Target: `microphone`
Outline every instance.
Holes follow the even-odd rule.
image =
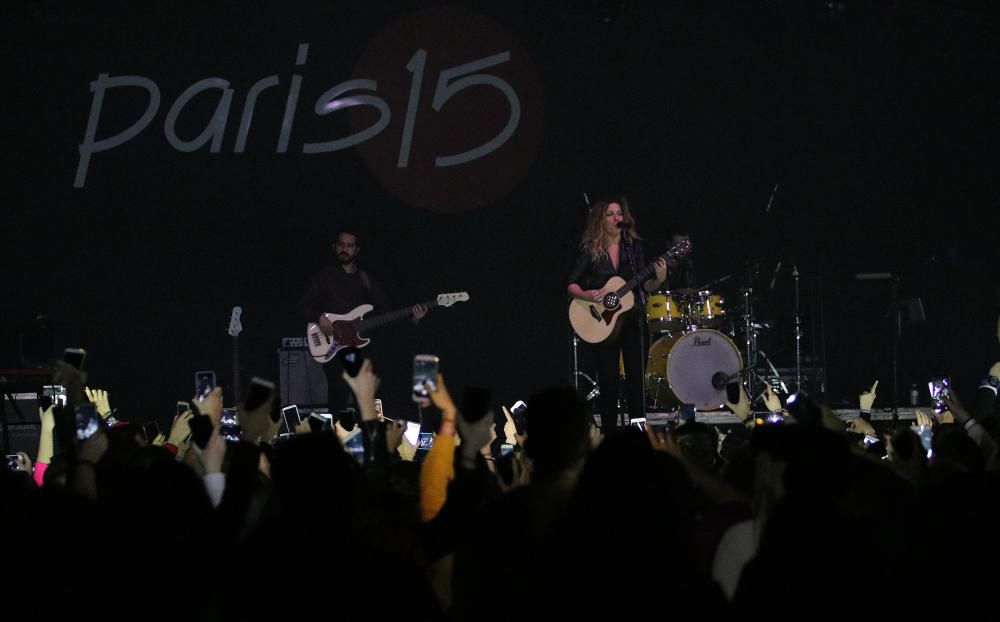
[[[713,388],[720,390],[724,389],[726,385],[741,378],[742,375],[747,372],[747,369],[743,369],[734,374],[727,374],[721,371],[714,373],[711,380]]]
[[[775,285],[776,280],[782,264],[781,260],[779,260],[775,268],[772,278],[770,282],[769,289],[773,290]]]
[[[616,224],[617,228],[621,229],[622,230],[627,230],[632,228],[633,227],[633,223],[628,221],[621,221]]]
[[[779,183],[776,183],[773,189],[766,207],[765,212],[766,214],[770,211],[775,195],[779,187]]]

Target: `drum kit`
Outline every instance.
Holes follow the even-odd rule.
[[[738,379],[743,368],[743,357],[734,341],[737,332],[727,313],[726,302],[722,295],[707,287],[681,291],[661,290],[649,295],[645,310],[652,342],[649,348],[645,372],[645,384],[648,408],[653,410],[677,407],[686,404],[693,404],[697,410],[713,410],[723,406],[726,399],[725,386],[730,379]]]

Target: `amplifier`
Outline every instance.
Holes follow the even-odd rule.
[[[282,348],[306,348],[306,342],[304,338],[300,337],[286,337],[282,339]]]
[[[303,343],[303,347],[283,347],[278,351],[279,357],[279,377],[281,402],[282,406],[295,404],[302,408],[326,408],[328,400],[327,382],[322,365],[314,360]]]

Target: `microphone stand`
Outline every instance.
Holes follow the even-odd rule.
[[[794,323],[795,329],[796,365],[796,392],[800,392],[802,388],[801,375],[801,339],[802,335],[800,307],[800,274],[797,268],[797,262],[793,264],[793,271],[795,295]]]
[[[639,381],[641,389],[640,412],[635,415],[629,411],[629,420],[639,417],[646,418],[646,408],[645,365],[644,320],[643,313],[638,311],[640,308],[644,312],[646,305],[646,298],[644,285],[641,281],[636,285],[639,293],[636,308],[637,336],[639,349],[638,353],[640,365],[640,377],[636,379],[627,378],[627,383]],[[624,248],[634,276],[638,275],[639,271],[635,263],[634,252],[635,239],[625,241]],[[621,236],[625,237],[626,233],[623,229]],[[627,388],[626,384],[626,402],[628,401]]]

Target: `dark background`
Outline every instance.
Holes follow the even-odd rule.
[[[225,384],[230,374],[229,310],[244,307],[243,374],[276,378],[279,339],[303,333],[296,305],[307,278],[328,259],[329,245],[340,226],[356,229],[362,240],[364,266],[383,282],[398,307],[448,291],[469,290],[472,302],[432,314],[416,332],[399,328],[380,337],[380,374],[404,385],[414,351],[438,353],[450,385],[486,384],[508,405],[540,386],[569,379],[569,330],[565,315],[565,281],[586,213],[582,193],[625,192],[650,250],[661,250],[673,229],[690,229],[699,279],[707,281],[730,274],[730,303],[751,259],[759,259],[758,312],[775,324],[763,341],[778,367],[794,367],[792,263],[802,275],[806,365],[826,363],[830,400],[850,400],[879,377],[882,406],[890,403],[888,284],[854,281],[855,272],[898,273],[900,298],[921,297],[928,321],[903,327],[900,394],[936,373],[950,373],[966,395],[997,355],[997,122],[998,14],[988,2],[823,2],[474,2],[462,4],[506,28],[530,54],[544,94],[528,116],[542,124],[539,146],[515,188],[480,208],[443,214],[408,205],[382,189],[356,150],[303,156],[296,131],[287,154],[273,152],[284,99],[261,100],[245,154],[231,152],[244,94],[257,79],[278,72],[285,90],[298,43],[311,43],[299,111],[307,111],[321,91],[350,78],[364,50],[378,33],[423,2],[218,3],[211,7],[109,2],[89,7],[52,2],[16,2],[5,23],[7,206],[3,241],[3,367],[17,366],[16,328],[35,311],[49,313],[55,321],[56,347],[86,346],[92,386],[109,387],[113,402],[132,419],[169,415],[175,399],[190,396],[194,370],[215,369]],[[93,155],[85,188],[72,186],[91,103],[89,84],[99,73],[144,75],[156,81],[164,98],[147,131],[118,149]],[[222,153],[177,153],[161,131],[166,110],[182,90],[201,78],[229,79],[236,92]],[[99,138],[128,125],[142,110],[106,103]],[[348,131],[344,114],[335,114],[309,122]],[[205,126],[193,105],[188,138]],[[773,290],[766,288],[779,258],[783,265]]]

